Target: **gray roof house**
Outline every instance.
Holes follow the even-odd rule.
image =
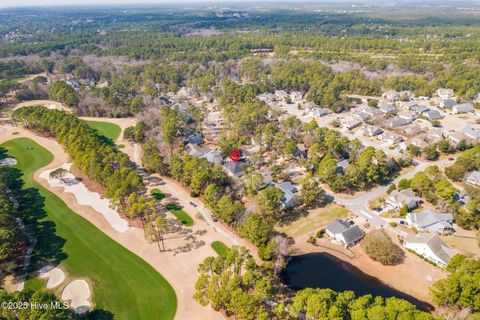
[[[438,90],[437,88],[436,94],[442,99],[446,99],[453,98],[454,96],[454,90],[452,89],[439,88]]]
[[[411,111],[402,111],[397,114],[399,118],[401,118],[407,120],[411,122],[413,122],[417,117],[416,113],[415,113]]]
[[[468,138],[476,140],[476,139],[480,139],[480,130],[475,129],[471,127],[466,127],[463,132]]]
[[[195,144],[189,143],[185,146],[185,151],[191,156],[197,158],[199,158],[206,154],[206,153],[210,151],[209,149],[205,147],[201,147]]]
[[[458,103],[453,99],[443,99],[440,103],[439,108],[444,109],[451,109]]]
[[[422,113],[427,111],[430,109],[427,106],[423,105],[416,105],[414,106],[410,109],[418,114],[422,114]]]
[[[469,139],[463,132],[453,131],[446,131],[448,132],[444,132],[444,136],[449,140],[455,144],[455,145],[459,143],[463,140],[469,140]]]
[[[404,126],[402,129],[403,133],[408,136],[413,137],[413,136],[417,136],[423,133],[425,131],[417,124],[409,124],[411,125]]]
[[[224,171],[230,176],[234,177],[238,177],[242,175],[243,173],[243,169],[239,164],[238,162],[228,161],[226,161],[222,166]]]
[[[477,186],[480,186],[480,172],[476,170],[475,170],[468,173],[465,178],[466,183]]]
[[[389,91],[383,93],[382,96],[383,98],[388,100],[390,101],[394,101],[399,99],[399,95],[397,91],[393,90],[389,90]]]
[[[393,113],[397,111],[397,109],[391,104],[389,104],[383,103],[379,105],[379,110],[385,113]]]
[[[418,206],[420,200],[415,194],[411,188],[410,188],[399,191],[397,189],[390,193],[389,197],[387,197],[386,202],[391,205],[394,209],[399,209],[405,206],[406,205],[410,210],[413,209]]]
[[[329,224],[326,229],[327,235],[334,240],[340,242],[346,247],[353,245],[364,237],[365,233],[362,229],[360,229],[358,225],[351,225],[347,222],[343,220],[337,219]]]
[[[438,213],[429,209],[422,212],[411,212],[407,213],[406,218],[407,223],[411,226],[421,231],[434,232],[442,233],[449,232],[454,232],[453,223],[453,215],[449,213]]]
[[[286,209],[291,208],[296,205],[295,204],[295,194],[297,193],[297,189],[291,182],[287,181],[280,184],[272,181],[271,185],[281,190],[284,194],[284,196],[281,201],[282,206]]]
[[[208,161],[215,164],[221,164],[223,160],[222,155],[221,157],[221,152],[217,150],[211,150],[202,156],[203,159],[204,157]]]
[[[426,139],[428,142],[432,142],[434,143],[443,140],[443,131],[440,129],[432,128],[427,133],[427,135]]]
[[[433,120],[437,120],[442,118],[442,116],[439,111],[435,110],[429,110],[425,112],[424,111],[423,115],[428,118],[427,119],[432,121]]]
[[[366,124],[364,124],[359,130],[363,135],[370,136],[372,137],[381,134],[383,131],[378,127]]]
[[[344,119],[342,123],[344,128],[347,128],[345,129],[350,130],[360,125],[361,123],[361,121],[357,119],[353,118],[349,118],[351,119]]]
[[[386,127],[391,129],[396,128],[410,124],[413,121],[409,120],[395,116],[385,121],[385,125]]]
[[[345,160],[342,160],[337,163],[336,172],[338,173],[342,173],[349,165],[348,159],[343,159]]]
[[[456,254],[456,251],[449,248],[445,245],[437,234],[433,233],[419,233],[421,234],[413,235],[409,234],[405,237],[404,244],[406,248],[414,251],[418,254],[424,257],[441,266],[445,267],[453,256]]]
[[[454,114],[467,113],[473,113],[474,111],[472,104],[468,103],[464,103],[466,104],[459,104],[452,107],[452,111]]]

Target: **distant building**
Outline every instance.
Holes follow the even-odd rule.
[[[197,158],[199,158],[206,154],[206,153],[210,151],[209,149],[205,147],[201,147],[195,144],[192,144],[190,143],[185,146],[185,152],[191,156]]]
[[[332,239],[341,243],[346,247],[348,247],[358,242],[364,237],[365,233],[362,229],[360,229],[358,225],[351,225],[347,222],[343,220],[337,219],[329,224],[326,229],[326,234]]]
[[[407,213],[406,218],[407,223],[418,230],[428,232],[439,232],[437,233],[453,232],[455,231],[453,227],[453,218],[452,214],[448,213],[438,213],[431,210],[426,210],[422,212],[411,212]]]
[[[317,117],[322,117],[331,113],[331,110],[327,108],[320,108],[316,107],[318,108],[313,108],[309,111],[312,116]]]
[[[480,172],[476,170],[475,170],[468,173],[465,178],[466,183],[477,186],[480,186]]]
[[[405,205],[411,210],[417,207],[420,202],[420,200],[415,194],[411,188],[407,189],[405,189],[400,191],[396,190],[390,193],[390,194],[385,201],[395,209],[399,209],[405,206]]]
[[[398,117],[400,116],[396,116],[391,118],[390,118],[385,121],[385,126],[390,129],[393,129],[410,124],[413,121],[402,118]]]
[[[415,124],[411,124],[403,127],[402,130],[405,135],[411,137],[417,136],[423,133],[424,131],[419,125]]]
[[[444,136],[454,144],[456,145],[460,143],[463,140],[468,141],[466,140],[470,140],[463,132],[453,131],[446,131],[448,132],[444,132]]]
[[[283,192],[284,195],[281,201],[282,207],[286,209],[287,209],[291,208],[295,206],[295,194],[297,193],[297,189],[291,182],[287,181],[280,184],[272,181],[271,185],[279,189]]]
[[[397,114],[398,117],[406,120],[410,122],[413,122],[417,117],[416,113],[411,111],[402,111]]]
[[[344,128],[348,130],[350,130],[360,125],[361,123],[361,121],[357,119],[353,118],[349,118],[351,119],[344,119],[342,123]]]
[[[386,99],[393,102],[399,99],[399,95],[397,91],[392,90],[388,90],[390,91],[385,92],[382,94],[382,98]]]
[[[361,134],[372,137],[381,134],[383,131],[378,127],[366,124],[364,124],[359,130]]]
[[[342,160],[337,163],[336,172],[338,173],[342,173],[349,165],[348,159],[343,159],[345,160]]]
[[[443,99],[440,103],[439,108],[444,109],[451,109],[458,103],[453,99]]]
[[[473,113],[474,111],[472,104],[468,103],[464,103],[466,104],[458,104],[452,107],[452,113],[456,114],[467,113]]]
[[[429,110],[425,112],[424,111],[423,115],[428,118],[427,119],[431,121],[441,119],[442,117],[442,116],[439,111],[435,110]]]
[[[453,89],[449,89],[439,88],[438,90],[437,88],[436,94],[442,99],[447,99],[454,98],[454,91]]]
[[[443,130],[435,128],[431,128],[427,133],[427,135],[426,140],[429,142],[434,143],[442,141],[444,139],[443,134]]]
[[[399,143],[403,141],[403,137],[395,133],[391,132],[384,132],[377,136],[378,139],[383,141],[387,143],[387,144],[394,145]]]
[[[421,234],[414,235],[408,234],[405,239],[404,244],[405,248],[415,251],[418,254],[443,267],[445,267],[456,252],[445,245],[437,234],[433,233],[419,233]]]
[[[276,100],[279,101],[284,101],[285,99],[288,95],[286,91],[282,90],[276,90],[275,92]]]
[[[398,92],[398,99],[401,100],[405,100],[405,99],[409,101],[413,99],[414,97],[414,93],[409,90],[406,90]]]
[[[382,111],[384,113],[393,113],[397,111],[397,109],[391,104],[382,103],[381,105],[380,103],[379,110]]]
[[[302,92],[294,91],[290,93],[290,98],[291,96],[292,101],[297,102],[302,100],[303,96]]]
[[[259,100],[268,104],[268,103],[273,102],[276,100],[276,96],[273,94],[269,92],[265,92],[265,93],[260,94],[257,96],[258,100]]]
[[[234,177],[240,177],[243,173],[243,169],[238,162],[228,161],[226,161],[223,165],[223,169],[229,176]]]
[[[415,105],[409,110],[411,110],[416,113],[419,114],[421,114],[429,110],[430,110],[427,106],[423,105]]]
[[[223,160],[222,155],[221,157],[221,152],[217,150],[211,150],[202,156],[202,158],[204,158],[211,163],[217,164],[221,164]]]
[[[463,132],[465,135],[467,137],[471,139],[476,140],[480,139],[480,130],[478,130],[474,128],[470,127],[465,127],[467,128],[464,128]]]

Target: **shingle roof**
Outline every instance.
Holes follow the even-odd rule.
[[[428,246],[435,254],[438,257],[447,263],[456,252],[444,245],[444,244],[438,235],[434,233],[422,233],[415,235],[408,234],[405,239],[406,242],[411,243],[415,243],[424,244]]]
[[[433,232],[440,232],[444,231],[448,229],[453,229],[453,226],[450,222],[453,221],[453,215],[449,213],[437,213],[431,210],[426,210],[422,212],[412,212],[407,214],[413,223],[417,224],[419,229],[425,230]]]
[[[327,230],[333,234],[341,234],[345,240],[347,245],[357,241],[362,238],[365,234],[363,230],[358,227],[358,225],[354,225],[352,226],[345,221],[340,219],[336,219],[327,226]]]

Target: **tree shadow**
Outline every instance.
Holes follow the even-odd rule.
[[[83,319],[94,320],[113,320],[114,318],[113,314],[110,312],[105,310],[95,309],[87,314]]]

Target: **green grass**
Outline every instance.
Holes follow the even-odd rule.
[[[103,136],[108,139],[111,143],[115,143],[115,142],[118,138],[119,137],[121,132],[121,128],[117,125],[109,122],[94,121],[88,120],[87,123],[92,129],[96,130],[98,134]]]
[[[28,223],[27,226],[38,239],[32,258],[32,271],[37,270],[41,262],[47,260],[53,264],[61,262],[71,277],[85,277],[91,280],[94,302],[96,311],[92,318],[138,319],[174,319],[177,304],[175,292],[168,282],[155,270],[143,260],[111,239],[89,222],[69,209],[61,199],[44,188],[33,179],[33,174],[36,170],[49,164],[53,158],[51,153],[29,138],[18,138],[0,145],[8,155],[15,158],[18,162],[16,168],[23,172],[24,190],[30,197],[32,214],[44,213],[44,217],[38,219],[39,227]],[[35,280],[28,285],[35,287],[39,284]],[[20,205],[25,206],[29,205],[26,200]]]
[[[11,133],[13,134],[11,135],[18,135],[20,133],[16,131]]]
[[[165,194],[160,191],[159,189],[155,188],[156,189],[152,189],[150,193],[151,193],[152,196],[155,200],[160,201],[165,198]]]
[[[179,208],[176,204],[168,204],[169,205],[166,205],[167,210],[168,210],[180,220],[183,225],[188,226],[192,226],[194,223],[193,219],[184,211]]]
[[[212,242],[211,246],[216,253],[220,256],[225,257],[227,254],[229,250],[228,246],[223,243],[220,241],[215,241],[213,242]]]
[[[125,147],[125,145],[123,144],[119,144],[118,147],[120,149],[124,149]]]

